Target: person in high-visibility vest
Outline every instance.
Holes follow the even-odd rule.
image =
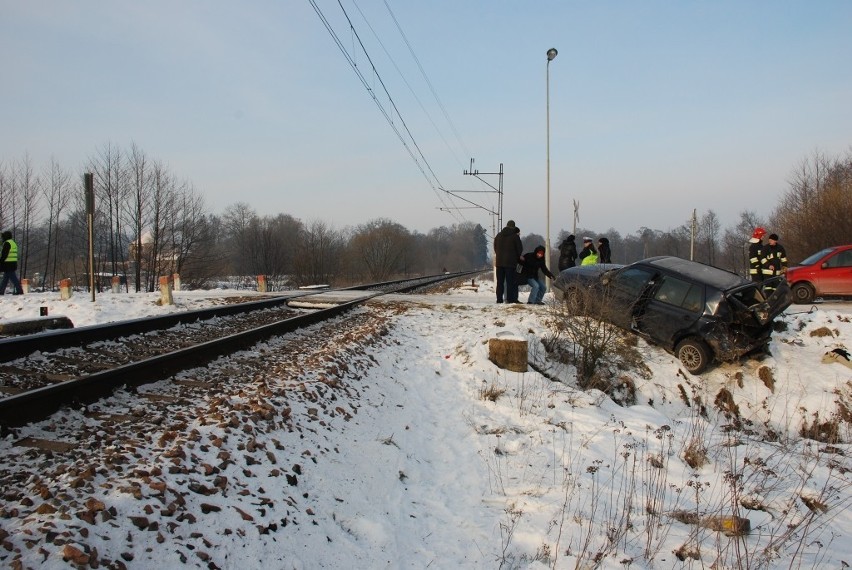
[[[24,293],[19,279],[16,273],[18,258],[18,245],[12,238],[12,234],[9,230],[2,233],[3,244],[0,253],[0,268],[3,272],[2,282],[0,280],[0,295],[3,295],[10,280],[14,289],[13,294],[19,295]]]
[[[583,237],[583,250],[579,253],[580,265],[589,265],[596,264],[598,260],[598,254],[593,244],[592,238],[588,237]]]

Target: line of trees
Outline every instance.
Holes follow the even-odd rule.
[[[788,188],[768,216],[763,217],[752,211],[743,211],[734,227],[723,229],[717,214],[711,209],[697,219],[694,246],[692,240],[692,220],[665,232],[641,226],[634,234],[623,236],[612,227],[601,234],[586,228],[577,228],[578,249],[583,236],[608,237],[612,250],[614,263],[628,263],[655,255],[672,255],[689,259],[691,254],[695,260],[745,275],[747,271],[747,242],[756,226],[762,226],[770,233],[778,233],[780,243],[784,244],[791,266],[825,247],[852,243],[852,150],[843,158],[830,158],[817,152],[802,161],[794,171],[788,183]],[[531,233],[523,238],[525,251],[544,243],[544,237]],[[556,246],[572,232],[562,229]],[[558,254],[557,249],[552,260],[554,267]]]
[[[94,220],[96,274],[123,275],[136,291],[154,291],[160,276],[178,273],[189,287],[210,287],[225,276],[252,283],[256,275],[264,275],[275,288],[321,283],[339,285],[365,280],[381,281],[400,276],[487,267],[492,245],[483,226],[469,222],[432,229],[426,234],[412,232],[389,219],[376,219],[359,226],[336,229],[319,220],[305,222],[285,213],[260,215],[245,203],[235,203],[219,216],[207,211],[201,194],[187,181],[179,179],[163,162],[153,159],[133,143],[127,150],[110,143],[99,149],[74,175],[53,160],[37,171],[29,156],[0,162],[0,229],[10,229],[21,246],[19,276],[30,279],[34,286],[55,289],[60,279],[70,277],[77,286],[88,283],[88,236],[82,173],[94,174],[96,205]],[[852,152],[841,158],[829,158],[816,152],[793,170],[788,188],[767,218],[746,210],[734,226],[725,230],[713,209],[698,217],[694,243],[692,219],[666,232],[641,226],[635,233],[623,236],[612,227],[601,235],[587,228],[577,228],[577,242],[584,235],[609,237],[615,263],[626,263],[656,255],[676,255],[746,274],[746,243],[754,227],[760,225],[779,235],[792,264],[822,248],[852,241]],[[529,234],[523,238],[526,251],[544,243],[542,235]],[[557,246],[570,231],[561,230]]]
[[[74,175],[53,160],[38,171],[27,154],[19,160],[0,160],[0,228],[12,231],[20,246],[19,275],[30,280],[34,287],[56,289],[59,279],[72,278],[76,286],[88,284],[88,229],[83,184],[83,172],[93,173],[96,209],[94,219],[95,274],[127,276],[127,283],[137,291],[154,291],[162,275],[180,274],[183,283],[191,287],[211,287],[224,278],[253,283],[256,275],[266,275],[271,286],[280,288],[314,283],[343,284],[367,279],[379,281],[394,277],[486,267],[490,243],[482,226],[468,222],[434,229],[425,234],[413,232],[388,219],[377,219],[354,228],[335,229],[321,221],[303,222],[288,214],[260,215],[245,203],[236,203],[219,216],[207,211],[202,196],[190,182],[178,178],[163,162],[152,158],[134,144],[125,150],[109,142],[101,148]]]

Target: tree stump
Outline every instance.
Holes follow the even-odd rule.
[[[489,339],[489,360],[499,367],[510,371],[523,373],[528,371],[528,345],[525,339],[514,337],[504,337],[502,338],[493,338]]]

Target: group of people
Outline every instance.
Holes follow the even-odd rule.
[[[519,229],[513,220],[509,220],[506,225],[494,238],[494,248],[497,285],[496,289],[497,303],[512,303],[520,303],[518,296],[519,284],[529,284],[531,288],[528,304],[542,304],[546,285],[538,276],[540,270],[553,280],[553,275],[546,266],[545,253],[545,248],[541,246],[536,247],[533,252],[524,254]]]
[[[496,291],[497,303],[520,303],[518,296],[519,286],[525,284],[530,286],[530,293],[527,303],[543,305],[543,298],[546,291],[546,282],[540,277],[541,273],[552,280],[556,278],[547,266],[545,246],[538,245],[532,252],[524,253],[519,229],[513,220],[509,220],[506,225],[494,238],[494,247],[496,274]],[[559,246],[560,254],[558,265],[560,271],[576,265],[578,260],[583,265],[598,263],[611,263],[611,252],[608,239],[604,237],[599,238],[597,249],[591,237],[584,237],[582,250],[578,253],[574,242],[575,236],[571,235]]]
[[[786,273],[788,265],[785,248],[778,242],[778,235],[774,233],[768,235],[768,242],[764,244],[763,239],[767,232],[763,227],[756,227],[749,242],[748,254],[749,258],[749,276],[753,282],[761,282],[769,278]]]
[[[611,251],[608,238],[604,237],[597,238],[597,249],[591,237],[584,237],[582,250],[578,254],[575,242],[575,235],[569,235],[559,246],[560,254],[558,265],[560,271],[577,265],[578,259],[580,265],[589,265],[599,263],[612,263],[611,256]]]

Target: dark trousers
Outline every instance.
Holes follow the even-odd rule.
[[[10,270],[4,271],[2,281],[0,281],[0,295],[5,294],[5,291],[8,284],[11,280],[13,287],[13,293],[17,295],[23,294],[23,290],[20,282],[16,274],[16,270]]]
[[[503,302],[505,293],[505,302],[512,303],[518,301],[518,283],[515,269],[515,265],[511,267],[496,267],[496,290],[497,302]]]

